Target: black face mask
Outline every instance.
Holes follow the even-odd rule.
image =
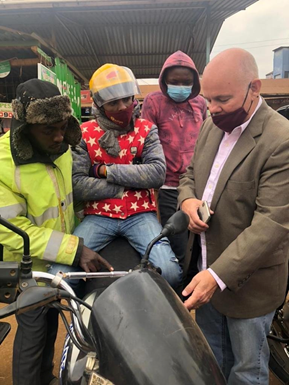
[[[228,133],[232,133],[233,129],[243,124],[251,108],[253,101],[252,99],[251,104],[248,111],[245,111],[244,107],[243,107],[245,103],[248,96],[248,93],[251,86],[251,82],[248,87],[246,95],[244,100],[242,106],[235,110],[231,112],[223,114],[213,115],[212,116],[213,123],[219,128],[224,131]]]

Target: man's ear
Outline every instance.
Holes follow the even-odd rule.
[[[259,96],[261,88],[261,81],[260,79],[256,79],[251,82],[251,87],[250,87],[253,94],[257,96]]]

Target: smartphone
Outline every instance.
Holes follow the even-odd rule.
[[[200,206],[198,210],[198,214],[200,218],[203,222],[207,224],[211,218],[210,209],[208,203],[205,201],[204,200],[201,206]]]

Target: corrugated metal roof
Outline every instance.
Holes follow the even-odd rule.
[[[169,55],[177,50],[181,50],[191,56],[201,73],[206,63],[206,45],[208,28],[211,42],[209,47],[212,48],[224,20],[228,17],[256,2],[256,0],[218,0],[204,1],[140,0],[108,1],[69,1],[56,2],[54,1],[34,2],[12,1],[8,3],[0,3],[0,25],[28,33],[35,33],[43,39],[72,64],[88,79],[99,66],[107,62],[111,62],[127,66],[132,69],[137,78],[144,78],[157,77],[165,60]]]

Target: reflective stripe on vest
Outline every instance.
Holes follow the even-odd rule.
[[[42,226],[44,222],[50,219],[57,219],[59,215],[59,208],[57,207],[51,207],[46,210],[42,215],[36,217],[29,214],[27,216],[32,223],[40,227]],[[73,195],[74,194],[70,193],[66,196],[66,200],[61,202],[64,211],[73,201]]]
[[[58,218],[59,211],[58,207],[52,207],[48,209],[41,215],[36,217],[29,214],[27,216],[32,223],[40,227],[44,222],[50,219],[54,219]]]
[[[64,234],[58,231],[53,231],[47,244],[47,246],[44,252],[43,257],[44,260],[49,261],[55,262],[60,248],[61,246],[64,235]]]
[[[73,194],[71,191],[68,195],[67,193],[66,200],[66,207],[67,207],[71,204],[73,203]]]
[[[26,204],[24,203],[19,203],[17,204],[16,204],[4,207],[0,207],[0,214],[4,219],[8,220],[8,219],[16,217],[20,215],[25,216],[26,216],[27,210]]]
[[[18,166],[16,166],[15,171],[15,183],[17,187],[19,192],[21,191],[21,185],[20,181],[21,183],[20,172],[20,167]]]

